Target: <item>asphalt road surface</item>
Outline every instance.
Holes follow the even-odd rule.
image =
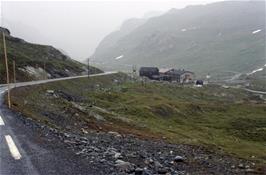
[[[42,135],[42,134],[32,127],[27,127],[24,122],[20,118],[18,114],[8,109],[3,103],[3,99],[4,95],[7,90],[7,85],[0,85],[0,175],[32,175],[75,174],[75,175],[82,174],[87,174],[86,169],[83,170],[82,167],[87,167],[85,163],[73,154],[69,153],[62,143],[58,143],[52,140],[47,140],[47,137]],[[57,81],[87,77],[87,75],[82,76],[70,77],[45,80],[10,84],[10,88],[40,84]],[[104,73],[91,75],[89,76],[99,76],[116,73],[114,72],[108,72]]]

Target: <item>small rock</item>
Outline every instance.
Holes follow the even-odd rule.
[[[76,155],[84,154],[86,151],[86,149],[82,149],[82,150],[76,153]]]
[[[149,164],[153,163],[154,162],[152,158],[148,158],[150,159],[147,159],[143,162],[148,165]]]
[[[117,132],[109,131],[108,134],[114,135],[116,137],[121,137],[121,135]]]
[[[146,168],[145,167],[142,174],[145,175],[153,175],[155,173],[153,173],[149,170]]]
[[[81,130],[84,134],[88,134],[88,130],[87,132],[84,128],[81,128]]]
[[[256,170],[248,168],[248,169],[245,170],[245,172],[250,173],[256,173]]]
[[[159,168],[157,172],[159,173],[157,174],[166,174],[168,172],[166,168],[161,168],[160,169]]]
[[[101,159],[100,162],[101,163],[103,163],[107,161],[105,159]]]
[[[70,137],[70,135],[66,133],[64,133],[64,136],[68,138]]]
[[[117,152],[115,151],[118,151],[114,148],[108,148],[105,152],[106,155],[108,155],[112,156],[116,154]]]
[[[119,170],[119,171],[126,172],[131,172],[134,168],[134,167],[131,163],[123,161],[124,160],[116,160],[115,165]]]
[[[121,160],[116,160],[115,163],[117,164],[121,164],[126,162],[122,160]]]
[[[238,168],[243,169],[246,167],[242,164],[240,164],[239,163]]]
[[[53,95],[54,94],[54,90],[46,90],[46,93],[49,95]]]
[[[114,157],[115,159],[122,158],[121,153],[115,153]]]
[[[143,169],[139,168],[136,168],[135,171],[135,175],[141,175],[143,173]]]
[[[64,143],[72,144],[76,144],[76,142],[74,141],[68,140],[64,140]]]
[[[148,160],[144,160],[144,162],[147,166],[150,162]]]
[[[174,161],[169,162],[172,166],[174,163]]]
[[[184,162],[185,159],[181,156],[176,156],[174,159],[175,162]]]
[[[161,164],[157,161],[155,161],[154,164],[156,170],[158,170],[158,169],[163,167],[162,164]]]
[[[166,158],[162,156],[158,157],[161,159],[159,160],[164,160]]]

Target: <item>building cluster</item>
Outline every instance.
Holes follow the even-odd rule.
[[[142,77],[146,77],[152,80],[157,80],[174,82],[183,83],[190,83],[194,82],[194,73],[183,69],[176,69],[172,68],[166,69],[160,69],[156,67],[141,67],[139,71],[139,75]]]

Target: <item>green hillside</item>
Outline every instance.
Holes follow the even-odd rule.
[[[0,33],[1,31],[0,40],[0,83],[5,83],[6,81],[5,65],[4,58],[3,39],[2,32],[4,32],[6,36],[6,42],[9,68],[11,81],[13,82],[13,74],[12,63],[14,59],[16,63],[16,77],[17,81],[24,81],[41,79],[48,78],[55,78],[71,76],[80,75],[86,72],[87,66],[74,60],[65,55],[58,50],[51,46],[42,45],[29,43],[21,39],[11,36],[9,30],[4,28],[0,28]],[[101,72],[98,68],[91,67],[91,73],[96,73]]]
[[[13,101],[12,108],[21,112],[32,119],[63,131],[70,131],[84,135],[84,130],[116,131],[120,133],[128,133],[140,136],[145,138],[150,137],[167,140],[172,143],[182,143],[196,145],[204,145],[210,150],[222,151],[224,153],[260,162],[265,162],[266,150],[265,146],[266,140],[266,120],[265,101],[252,94],[240,89],[226,88],[216,85],[211,85],[198,88],[191,86],[185,86],[174,84],[166,84],[158,82],[149,82],[144,85],[140,82],[136,82],[128,81],[128,77],[123,73],[109,75],[49,83],[48,84],[25,87],[15,89],[11,91]]]

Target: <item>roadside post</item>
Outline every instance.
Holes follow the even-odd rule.
[[[13,62],[13,83],[16,84],[16,64],[14,59]]]
[[[6,50],[6,46],[5,35],[3,31],[2,33],[3,39],[4,53],[5,59],[6,73],[6,79],[8,90],[8,107],[11,108],[11,104],[10,93],[9,75],[8,62],[7,54]]]
[[[88,70],[87,74],[88,72],[88,79],[90,76],[90,68],[89,64],[90,66],[89,62],[89,58],[88,61],[87,72]]]
[[[46,80],[47,79],[46,68],[46,62],[44,62],[43,65],[43,79]]]

